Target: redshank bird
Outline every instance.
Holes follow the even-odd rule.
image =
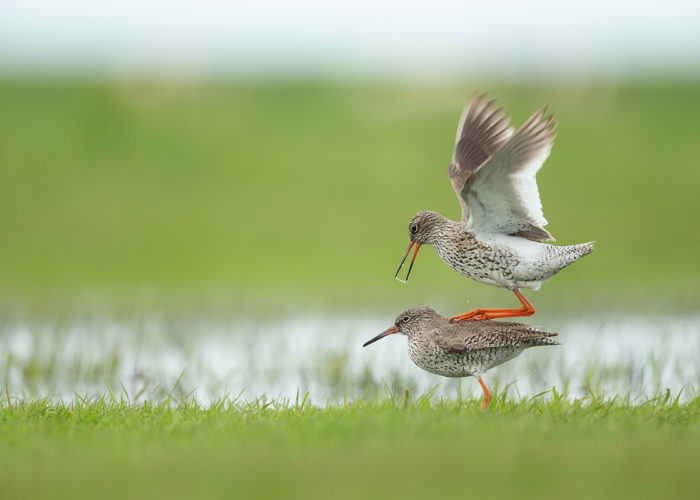
[[[420,246],[424,244],[433,245],[442,260],[461,274],[478,282],[505,288],[514,292],[522,306],[516,309],[476,309],[451,318],[455,321],[526,316],[534,314],[535,309],[520,292],[520,288],[539,289],[542,283],[567,266],[593,251],[592,242],[568,246],[555,246],[542,242],[555,240],[547,230],[535,177],[549,154],[555,137],[553,115],[547,116],[547,108],[543,107],[536,111],[516,133],[509,124],[510,120],[495,103],[483,94],[469,100],[460,118],[453,157],[448,167],[448,175],[461,204],[462,221],[453,221],[431,211],[419,211],[409,223],[409,244],[395,276],[399,281],[407,282]],[[398,275],[413,245],[415,249],[405,280],[400,280]]]
[[[461,377],[472,376],[476,378],[484,391],[483,409],[491,402],[491,395],[481,376],[489,369],[516,357],[526,348],[537,346],[558,345],[558,342],[549,338],[559,334],[541,331],[532,326],[518,323],[506,322],[465,321],[454,323],[428,306],[421,306],[406,310],[396,318],[394,325],[364,344],[363,347],[391,334],[400,333],[408,336],[408,352],[411,359],[417,366],[429,372],[448,377]]]

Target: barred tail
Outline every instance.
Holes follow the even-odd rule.
[[[589,242],[581,244],[573,245],[565,247],[559,247],[565,250],[564,258],[565,262],[563,268],[575,262],[585,256],[593,252],[594,248],[594,242]]]
[[[594,249],[593,242],[560,247],[554,246],[547,246],[546,266],[550,273],[547,279],[578,260],[592,252]]]
[[[547,337],[539,339],[537,339],[534,343],[534,345],[542,346],[551,345],[560,345],[560,342],[557,341]]]

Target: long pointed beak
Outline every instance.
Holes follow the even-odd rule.
[[[407,283],[408,278],[410,274],[420,246],[415,240],[411,240],[407,249],[402,259],[399,267],[395,275],[395,279],[404,283]],[[398,275],[410,251],[415,243],[415,248],[412,260],[409,267],[405,280],[398,278]]]
[[[381,333],[375,337],[363,344],[363,347],[367,347],[366,346],[375,342],[386,336],[397,333],[398,331],[398,327],[394,326],[392,326]]]

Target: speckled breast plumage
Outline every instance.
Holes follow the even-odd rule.
[[[472,234],[463,230],[458,233],[454,233],[448,237],[437,240],[434,246],[442,260],[459,273],[475,281],[487,284],[504,287],[513,287],[517,280],[514,271],[520,263],[520,259],[513,253],[504,248],[486,244],[477,240]]]
[[[593,247],[590,243],[567,246],[557,246],[529,241],[513,237],[511,246],[501,243],[492,243],[479,240],[471,233],[462,228],[457,230],[453,227],[443,237],[435,241],[434,246],[441,259],[457,272],[477,282],[510,289],[523,287],[537,289],[544,282],[564,268],[592,251]],[[519,252],[516,245],[522,246]]]
[[[486,372],[489,369],[517,357],[525,348],[534,345],[532,341],[524,341],[513,345],[496,347],[476,350],[463,353],[450,353],[439,347],[426,335],[416,335],[408,341],[408,350],[411,360],[422,369],[435,374],[448,377],[463,377]]]

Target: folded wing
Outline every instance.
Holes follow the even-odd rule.
[[[467,179],[460,193],[469,214],[467,230],[477,234],[504,234],[518,236],[537,241],[545,241],[554,239],[544,227],[547,223],[543,215],[541,202],[535,177],[549,154],[555,137],[554,131],[556,124],[553,120],[553,115],[546,117],[547,108],[543,107],[533,114],[518,131]]]
[[[479,334],[475,335],[460,329],[458,325],[454,325],[455,328],[446,331],[444,335],[436,336],[435,341],[438,346],[448,352],[455,353],[463,353],[476,350],[518,345],[523,342],[534,341],[558,335],[557,333],[543,332],[532,326],[518,323],[510,323],[494,322],[490,325],[485,326]],[[547,343],[557,344],[553,339]]]
[[[491,156],[502,147],[513,133],[509,118],[505,114],[502,108],[497,108],[495,100],[488,100],[485,93],[470,99],[467,103],[460,118],[456,139],[456,144],[451,162],[448,167],[448,175],[462,207],[462,221],[466,222],[469,216],[468,208],[465,200],[461,195],[466,182],[475,171]]]

